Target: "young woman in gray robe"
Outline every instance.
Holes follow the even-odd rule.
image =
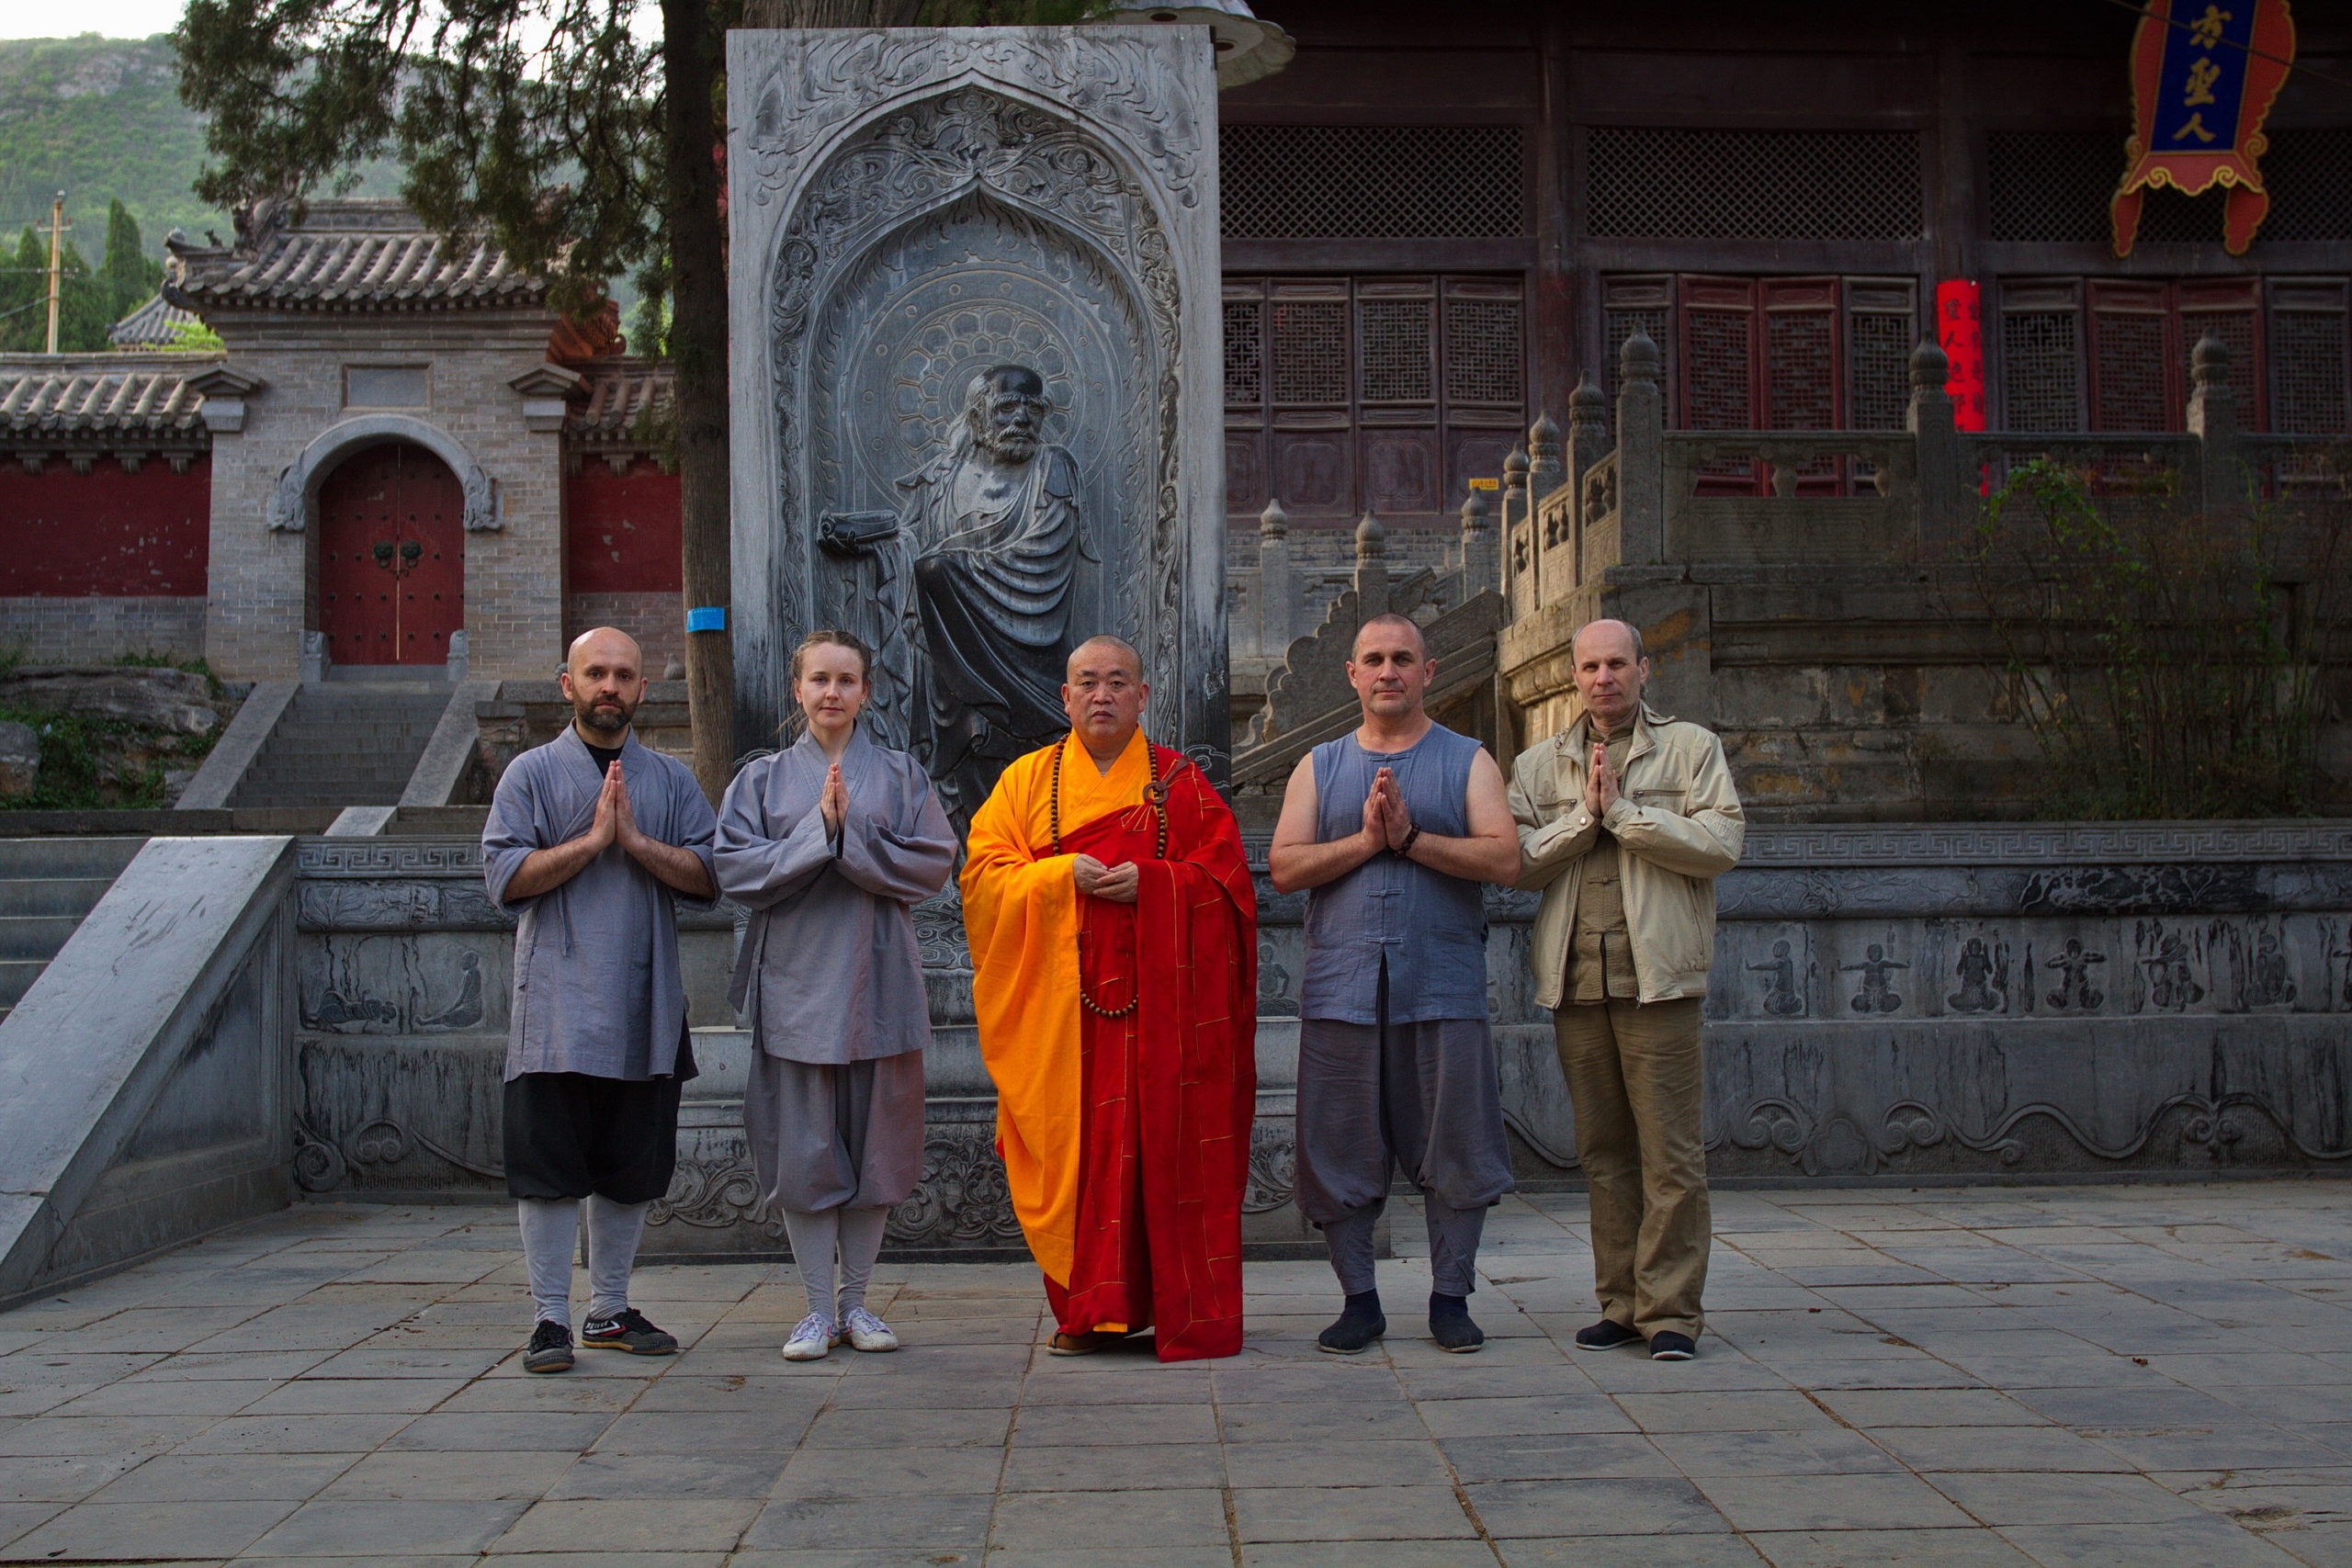
[[[924,1125],[924,1050],[931,1039],[927,1002],[910,907],[942,889],[952,869],[956,840],[923,767],[913,756],[872,743],[855,726],[871,689],[869,651],[848,633],[813,632],[794,655],[793,682],[808,732],[790,748],[747,764],[723,799],[715,851],[718,882],[724,894],[752,911],[730,991],[756,1042],[744,1103],[747,1132],[766,1203],[781,1212],[807,1292],[809,1310],[781,1350],[787,1360],[815,1359],[844,1338],[858,1350],[893,1350],[899,1340],[864,1302],[889,1210],[908,1197],[921,1174]]]

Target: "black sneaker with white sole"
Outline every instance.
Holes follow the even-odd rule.
[[[1659,1331],[1649,1337],[1648,1343],[1650,1359],[1665,1361],[1680,1361],[1694,1359],[1696,1350],[1695,1342],[1691,1337],[1674,1331]]]
[[[637,1355],[664,1355],[675,1353],[680,1348],[676,1337],[658,1328],[635,1308],[626,1308],[612,1318],[591,1317],[582,1325],[582,1342],[585,1347],[622,1349]]]
[[[548,1320],[539,1320],[524,1352],[523,1364],[526,1371],[534,1373],[550,1373],[569,1371],[574,1365],[573,1338],[568,1325]]]
[[[1577,1349],[1589,1351],[1605,1351],[1641,1342],[1643,1337],[1631,1327],[1607,1319],[1603,1319],[1577,1331],[1573,1337]]]

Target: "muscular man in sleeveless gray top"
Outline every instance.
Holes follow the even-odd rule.
[[[1374,1276],[1374,1238],[1394,1167],[1400,1167],[1423,1193],[1431,1254],[1430,1333],[1446,1350],[1476,1350],[1485,1338],[1467,1313],[1486,1209],[1512,1186],[1487,1006],[1482,884],[1515,878],[1518,850],[1499,767],[1476,741],[1433,723],[1422,705],[1433,665],[1414,623],[1402,616],[1378,616],[1361,628],[1348,669],[1364,716],[1356,731],[1314,749],[1292,774],[1269,860],[1279,891],[1309,890],[1297,1091],[1297,1199],[1305,1215],[1323,1230],[1347,1306],[1317,1341],[1331,1353],[1357,1354],[1385,1332]]]

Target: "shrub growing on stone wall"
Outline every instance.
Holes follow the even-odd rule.
[[[2015,706],[2041,750],[2040,807],[2048,816],[2086,819],[2239,818],[2305,814],[2323,808],[2328,791],[2316,744],[2329,708],[2330,681],[2343,676],[2347,570],[2352,570],[2352,508],[2346,505],[2348,453],[2339,448],[2326,470],[2286,498],[2254,502],[2217,516],[2183,504],[2170,469],[2125,476],[2036,459],[2019,466],[1987,498],[1964,558],[1983,608],[2004,650]]]

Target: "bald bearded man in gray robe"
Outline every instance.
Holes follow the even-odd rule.
[[[517,756],[500,780],[481,840],[485,875],[492,899],[518,914],[504,1095],[505,1176],[517,1210],[537,1322],[523,1359],[527,1371],[560,1371],[571,1366],[571,1269],[582,1201],[587,1209],[592,1298],[582,1343],[644,1354],[674,1353],[678,1342],[628,1305],[628,1286],[648,1208],[666,1192],[673,1171],[680,1086],[695,1075],[674,913],[681,899],[705,908],[716,898],[713,811],[686,766],[638,742],[629,726],[647,687],[639,646],[623,632],[599,627],[574,640],[560,683],[576,717],[552,742]]]

